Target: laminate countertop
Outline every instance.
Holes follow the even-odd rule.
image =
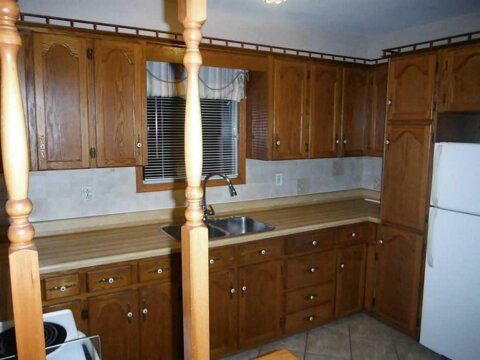
[[[73,234],[42,237],[36,238],[36,244],[38,249],[41,274],[67,270],[164,255],[180,251],[180,242],[174,240],[164,233],[160,228],[168,223],[155,224]],[[380,207],[378,203],[360,199],[351,200],[280,208],[258,211],[242,211],[241,215],[249,216],[272,225],[276,228],[271,231],[234,237],[220,238],[210,241],[208,246],[213,247],[242,243],[266,238],[280,236],[367,221],[380,223]]]

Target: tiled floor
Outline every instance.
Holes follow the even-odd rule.
[[[277,349],[286,348],[303,360],[344,360],[348,359],[359,360],[418,360],[446,359],[419,344],[419,343],[371,317],[366,314],[362,313],[352,316],[279,341],[268,344],[252,350],[224,358],[223,360],[247,360],[252,359],[261,354],[267,353]]]

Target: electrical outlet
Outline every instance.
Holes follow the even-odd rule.
[[[275,182],[276,186],[282,186],[283,184],[283,173],[278,173],[276,174],[275,175]]]
[[[91,186],[83,186],[81,189],[82,199],[85,201],[89,201],[93,199],[93,187]]]

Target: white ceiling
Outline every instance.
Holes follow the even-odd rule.
[[[289,0],[285,3],[279,5],[271,4],[266,4],[264,0],[209,0],[208,4],[209,10],[217,11],[226,13],[241,12],[248,17],[260,20],[267,18],[283,21],[288,24],[327,30],[333,32],[361,35],[369,35],[396,31],[410,27],[475,12],[480,12],[480,0]]]

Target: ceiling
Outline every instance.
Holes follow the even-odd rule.
[[[271,4],[266,4],[264,0],[209,0],[208,5],[210,11],[229,13],[236,12],[241,12],[250,18],[261,20],[267,18],[283,21],[287,24],[326,30],[333,32],[361,35],[371,35],[383,32],[391,32],[410,27],[480,11],[480,0],[289,0],[285,3],[279,5]]]

